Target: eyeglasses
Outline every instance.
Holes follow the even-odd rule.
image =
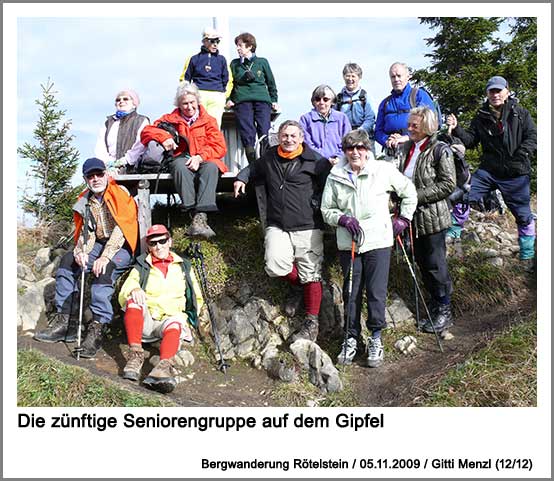
[[[216,38],[214,39],[208,39],[209,43],[214,44],[218,44],[220,43],[220,39]]]
[[[362,144],[356,144],[358,145],[354,145],[346,146],[346,151],[350,151],[351,152],[355,150],[356,149],[359,151],[364,151],[368,150],[366,146]]]
[[[314,100],[316,102],[320,102],[318,101],[323,100],[324,102],[328,102],[331,101],[331,98],[327,97],[315,97]]]
[[[147,243],[149,247],[153,247],[157,245],[157,244],[164,245],[168,242],[169,238],[168,239],[167,237],[162,239],[156,240],[147,241]]]
[[[123,101],[127,101],[132,100],[128,97],[119,97],[114,100],[117,102]]]
[[[96,177],[99,178],[103,178],[105,175],[105,171],[101,171],[99,172],[95,172],[88,174],[85,176],[87,180],[91,180]]]

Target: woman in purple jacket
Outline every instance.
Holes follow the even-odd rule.
[[[335,92],[327,85],[320,85],[313,90],[311,101],[314,108],[309,112],[301,116],[300,123],[304,132],[304,140],[307,145],[329,160],[332,164],[336,164],[343,155],[342,148],[342,137],[353,129],[352,128],[347,116],[343,113],[332,108],[336,98]]]

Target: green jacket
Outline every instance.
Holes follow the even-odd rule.
[[[327,180],[322,199],[321,211],[325,222],[332,226],[338,226],[336,232],[338,250],[351,250],[352,237],[344,227],[338,225],[339,218],[343,215],[353,216],[357,219],[364,232],[363,241],[358,247],[358,252],[362,253],[376,249],[390,247],[393,243],[392,223],[389,208],[389,198],[392,190],[401,198],[400,215],[411,221],[417,202],[417,193],[411,181],[397,170],[393,164],[385,161],[380,161],[370,158],[357,177],[353,176],[355,183],[350,180],[349,172],[352,172],[348,163],[344,157],[331,171]]]
[[[230,98],[235,104],[248,101],[252,102],[256,101],[270,103],[278,102],[277,89],[274,77],[268,62],[265,58],[254,56],[251,60],[245,59],[243,63],[238,59],[232,60],[230,67],[233,79],[233,88],[231,92]],[[248,82],[244,76],[247,71],[250,71],[254,77],[253,81]]]
[[[437,134],[430,137],[429,142],[419,155],[412,180],[417,190],[418,205],[415,215],[416,236],[435,234],[451,226],[451,217],[447,199],[456,187],[456,174],[453,156],[451,149],[443,149],[441,157],[435,160],[434,149],[438,145]],[[413,144],[410,140],[402,146],[399,169],[404,172],[406,158]]]

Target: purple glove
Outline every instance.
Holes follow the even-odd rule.
[[[393,237],[395,238],[399,235],[410,225],[410,221],[403,217],[398,217],[394,218],[392,223],[393,231]]]
[[[338,224],[342,226],[348,230],[352,237],[357,237],[360,232],[361,228],[357,219],[353,217],[345,215],[343,215],[338,219]]]

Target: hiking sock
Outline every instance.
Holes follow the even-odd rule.
[[[322,282],[309,282],[303,286],[304,301],[306,313],[307,314],[318,316],[319,314],[322,297]]]
[[[518,240],[520,251],[519,256],[520,260],[533,259],[535,255],[535,235],[528,236],[530,235],[526,235],[524,236],[520,236]]]
[[[166,328],[163,333],[163,337],[160,346],[160,360],[165,359],[169,359],[173,357],[177,352],[180,344],[180,326],[178,329],[171,327],[170,329]]]
[[[293,266],[291,272],[285,276],[283,278],[293,285],[300,285],[299,280],[298,271],[295,263]]]
[[[136,344],[141,345],[144,322],[144,318],[142,308],[131,300],[128,300],[124,318],[124,323],[128,344]]]
[[[380,339],[381,337],[381,329],[374,329],[372,332],[371,337],[374,339]]]

